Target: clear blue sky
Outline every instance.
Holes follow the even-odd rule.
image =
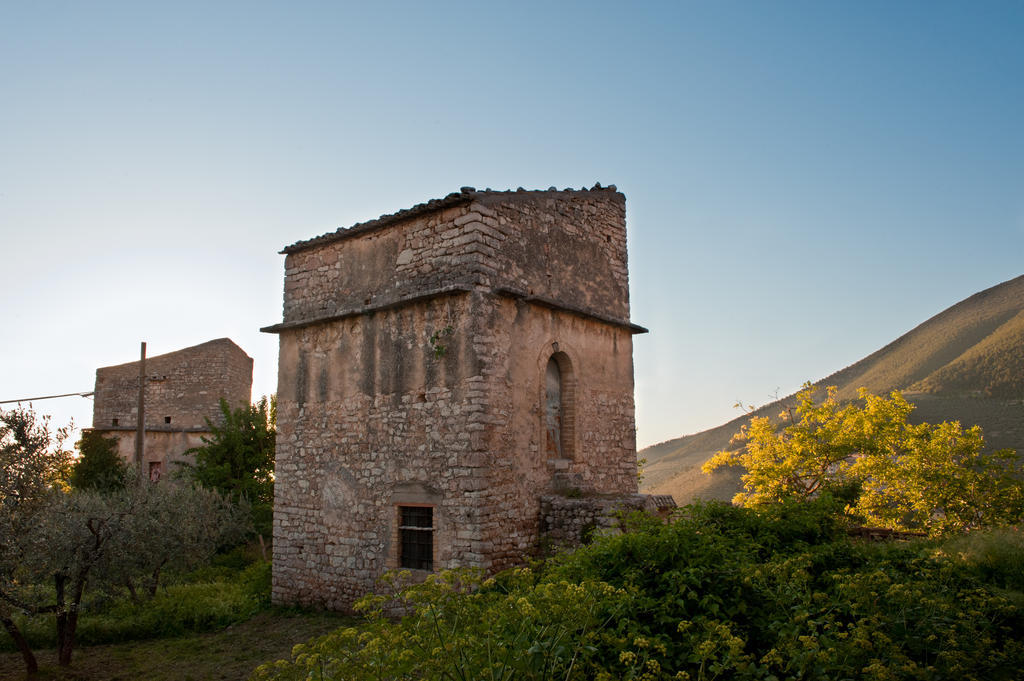
[[[1024,273],[1024,8],[1021,2],[391,3],[6,2],[0,4],[0,400],[92,389],[96,367],[134,360],[144,339],[152,355],[228,335],[255,358],[254,396],[276,390],[276,341],[257,329],[280,320],[283,265],[281,246],[455,191],[461,186],[546,188],[615,183],[627,196],[633,319],[652,330],[635,341],[638,439],[641,446],[714,426],[736,415],[735,400],[758,404],[853,362],[967,295]],[[92,402],[77,398],[36,403],[37,410],[89,425]]]

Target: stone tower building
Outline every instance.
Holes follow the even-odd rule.
[[[173,463],[186,460],[184,451],[202,444],[201,437],[209,434],[206,418],[216,423],[222,418],[218,400],[224,397],[232,407],[250,403],[253,360],[229,338],[221,338],[187,348],[146,359],[145,434],[143,468],[151,477],[157,477]],[[139,361],[97,369],[94,398],[93,430],[117,439],[119,452],[127,461],[134,461],[138,418]]]
[[[625,500],[638,505],[634,419],[632,335],[645,330],[630,323],[624,196],[612,187],[587,190],[493,192],[462,188],[462,192],[285,247],[284,322],[262,330],[280,335],[273,594],[275,602],[313,604],[346,610],[388,569],[402,567],[424,571],[469,565],[494,571],[523,561],[556,511],[542,511],[542,498]]]

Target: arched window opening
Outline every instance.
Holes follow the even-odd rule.
[[[573,399],[574,393],[574,382],[568,356],[560,352],[550,356],[546,366],[543,412],[544,416],[545,454],[547,459],[573,459],[574,425]]]
[[[562,384],[561,373],[556,361],[553,356],[547,363],[545,385],[545,411],[546,453],[548,458],[563,458],[562,435]]]

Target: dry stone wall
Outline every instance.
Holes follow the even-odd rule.
[[[621,531],[624,516],[640,511],[664,518],[669,517],[675,508],[675,503],[670,495],[632,495],[584,497],[580,496],[545,495],[540,498],[541,531],[549,544],[548,550],[576,547],[588,543],[601,534]]]
[[[505,237],[491,259],[495,272],[493,285],[554,301],[564,306],[592,312],[617,320],[629,320],[628,280],[624,196],[614,191],[580,193],[544,192],[523,202],[517,194],[491,196],[480,202],[493,209],[491,215],[482,207],[478,209],[482,228],[490,227]]]

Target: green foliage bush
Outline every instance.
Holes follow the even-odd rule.
[[[1000,531],[953,539],[874,544],[847,537],[840,502],[825,496],[809,503],[740,508],[714,503],[685,507],[671,525],[640,517],[629,517],[630,532],[598,538],[593,544],[534,568],[510,571],[486,580],[468,572],[447,572],[416,585],[391,582],[390,595],[366,598],[360,606],[367,615],[366,626],[345,628],[296,648],[293,659],[263,666],[253,675],[256,681],[398,679],[757,679],[1015,679],[1024,667],[1024,615],[1019,588],[1024,549],[1019,533],[1007,539]]]
[[[245,499],[250,505],[255,529],[259,534],[270,535],[272,528],[273,489],[276,431],[276,396],[270,395],[251,405],[242,405],[233,409],[224,398],[220,400],[221,417],[218,423],[205,419],[211,435],[201,437],[203,444],[186,452],[194,457],[195,464],[186,466],[185,473],[202,486],[216,490],[228,497],[236,500]]]
[[[295,648],[295,663],[283,662],[263,666],[255,672],[253,679],[444,679],[448,678],[549,679],[575,675],[601,643],[601,631],[619,612],[625,593],[599,582],[538,581],[529,568],[505,572],[499,580],[481,580],[480,573],[469,570],[449,571],[429,576],[424,583],[400,586],[395,601],[382,597],[369,597],[359,604],[368,617],[363,628],[346,627]],[[388,618],[388,605],[416,613],[397,622]],[[398,573],[393,579],[402,582],[409,573]]]
[[[81,455],[71,467],[68,481],[71,487],[80,490],[90,489],[106,492],[123,489],[127,478],[131,472],[131,466],[118,454],[117,438],[105,437],[99,432],[87,430],[82,432],[81,439],[75,444]]]
[[[265,561],[260,561],[249,566],[239,575],[238,583],[246,595],[252,602],[261,607],[268,607],[271,602],[272,570],[272,563]]]

